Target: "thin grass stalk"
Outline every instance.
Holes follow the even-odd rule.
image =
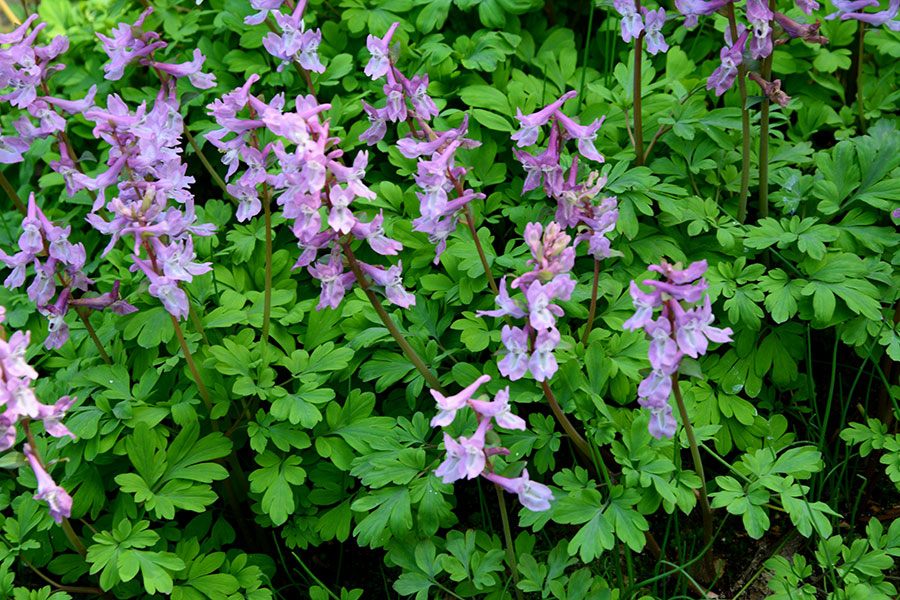
[[[32,571],[36,575],[44,581],[54,587],[56,591],[68,592],[75,594],[85,594],[104,595],[103,590],[98,587],[78,586],[71,586],[62,584],[49,577],[39,569],[21,553],[19,556]]]
[[[749,194],[750,159],[750,118],[747,106],[746,66],[742,63],[738,67],[737,80],[741,105],[742,139],[742,155],[741,184],[737,220],[741,223],[745,223],[747,212],[747,202]],[[738,38],[737,25],[733,3],[729,3],[726,8],[732,40],[736,42]]]
[[[645,156],[643,138],[642,113],[642,79],[641,75],[644,32],[642,31],[636,39],[634,54],[633,97],[634,122],[633,131],[637,166],[643,166],[645,162]],[[635,0],[636,12],[640,13],[640,0]]]
[[[862,134],[866,133],[867,124],[866,126],[864,101],[863,82],[864,43],[865,23],[860,20],[858,32],[858,48],[856,82],[857,105],[859,125]]]
[[[466,221],[473,238],[475,246],[479,256],[490,287],[495,296],[499,295],[499,289],[493,276],[485,253],[477,233],[473,220],[473,215],[470,205],[466,204],[465,209],[466,217]]]
[[[174,315],[169,314],[177,337],[190,371],[199,391],[210,416],[211,423],[214,430],[218,431],[218,426],[216,420],[212,419],[212,412],[213,408],[209,394],[186,342],[183,332],[177,319]]]
[[[270,190],[267,184],[263,183],[264,195],[262,204],[264,209],[265,231],[265,258],[264,291],[263,321],[261,339],[264,350],[268,345],[271,313],[272,281],[273,240],[271,206],[270,207],[271,198]]]
[[[112,361],[104,349],[103,346],[89,320],[89,314],[85,308],[81,306],[75,306],[75,311],[79,318],[82,322],[105,364],[112,365]]]
[[[17,210],[24,216],[27,215],[27,208],[8,179],[7,179],[2,170],[0,170],[0,185],[12,201]]]
[[[446,395],[446,390],[442,387],[439,381],[407,341],[371,289],[347,240],[342,240],[340,244],[344,254],[360,288],[362,289],[381,320],[403,352],[427,382],[430,388]]]
[[[507,509],[505,501],[504,493],[498,483],[493,483],[497,496],[501,516],[507,554],[510,565],[517,600],[524,600],[523,592],[518,588],[519,580],[517,570],[517,562]]]
[[[586,345],[591,330],[595,315],[598,293],[598,284],[600,268],[600,261],[595,258],[594,262],[593,283],[591,301],[589,310],[589,314],[581,340],[582,345]]]
[[[189,131],[186,123],[183,119],[183,131],[187,140],[188,140],[202,164],[217,185],[222,191],[226,198],[234,200],[234,198],[228,193],[226,184],[214,169],[197,143],[195,139]]]
[[[584,53],[583,52],[582,71],[579,88],[579,98],[581,103],[584,104],[584,91],[588,59],[590,51],[590,45],[592,40],[595,3],[591,1],[590,5]]]
[[[768,199],[769,185],[768,178],[770,109],[771,103],[768,97],[764,97],[761,106],[760,138],[759,145],[759,186],[758,209],[758,219],[768,218]],[[763,79],[770,80],[771,76],[774,48],[773,52],[763,59],[761,73]],[[775,0],[769,0],[769,11],[775,11]]]
[[[702,513],[704,541],[704,555],[710,549],[713,537],[713,529],[711,511],[708,498],[705,474],[697,443],[678,383],[677,373],[672,375],[672,385],[677,405],[688,440],[695,470],[701,481],[701,487],[699,493],[699,499]]]

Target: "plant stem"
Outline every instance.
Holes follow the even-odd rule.
[[[195,310],[194,309],[193,304],[189,302],[189,315],[192,322],[194,326],[197,331],[201,336],[205,345],[209,346],[210,344],[209,340],[205,334],[205,330]]]
[[[212,419],[212,403],[206,387],[201,377],[188,347],[179,323],[174,315],[169,314],[177,337],[190,371],[197,385],[205,405],[210,415],[211,422],[214,430],[218,431],[218,426],[216,421]]]
[[[371,289],[352,251],[349,241],[341,240],[340,245],[357,282],[362,289],[381,320],[401,349],[426,381],[431,389],[446,394],[438,379],[430,370],[407,341]]]
[[[581,342],[583,346],[586,344],[591,330],[595,315],[598,292],[598,283],[600,268],[600,261],[595,258],[594,266],[592,294],[589,314]]]
[[[749,111],[746,106],[747,102],[747,93],[746,78],[747,68],[743,63],[738,66],[737,80],[741,104],[742,134],[742,156],[741,185],[737,218],[740,223],[745,223],[747,212],[747,203],[749,192],[750,160],[750,120]],[[737,25],[733,3],[729,3],[726,8],[732,40],[738,40]]]
[[[183,132],[203,165],[214,181],[221,189],[227,198],[233,199],[233,197],[228,193],[226,184],[214,169],[188,129],[186,122],[183,121]]]
[[[75,311],[78,316],[84,325],[88,333],[102,358],[107,365],[112,365],[112,361],[104,349],[103,346],[89,320],[89,314],[84,307],[79,306],[75,306]]]
[[[466,220],[471,233],[484,270],[493,293],[495,296],[499,295],[499,289],[493,276],[484,251],[473,222],[473,214],[469,205],[467,203],[465,207],[466,216]]]
[[[103,590],[97,587],[79,586],[71,586],[62,584],[49,577],[40,570],[22,554],[18,555],[36,575],[59,591],[74,593],[102,595],[104,594]]]
[[[4,174],[2,170],[0,170],[0,186],[10,198],[18,211],[23,215],[27,215],[27,209],[25,205],[19,197],[15,189]]]
[[[709,546],[711,542],[713,533],[712,518],[709,504],[704,470],[698,447],[686,408],[678,384],[677,372],[672,377],[672,385],[677,405],[688,440],[694,467],[701,481],[700,496],[700,503],[703,521],[704,545]]]
[[[503,491],[498,483],[494,483],[494,487],[497,494],[508,558],[512,574],[517,600],[524,600],[523,594],[518,585],[519,582],[517,570],[517,563],[513,540]]]
[[[758,218],[762,219],[768,217],[768,173],[769,149],[770,101],[767,96],[763,98],[761,109],[760,136],[759,145],[759,181]],[[762,78],[768,80],[770,77],[773,58],[771,54],[763,60],[762,69]],[[775,3],[770,0],[770,10],[774,10],[771,6]]]
[[[590,446],[584,438],[574,427],[560,407],[546,381],[540,382],[542,391],[547,399],[556,418],[571,440],[580,454],[590,462],[593,460]]]
[[[642,120],[642,110],[641,106],[642,96],[642,91],[641,87],[642,81],[641,73],[642,69],[642,51],[644,34],[642,31],[636,39],[634,54],[633,92],[634,124],[633,130],[634,138],[634,144],[636,155],[636,164],[643,167],[645,158],[643,139]],[[640,13],[640,0],[635,0],[636,12]]]
[[[270,202],[271,199],[270,190],[267,184],[263,183],[264,196],[262,202],[264,210],[265,230],[265,278],[262,335],[262,345],[264,349],[267,347],[269,339],[272,289],[272,259],[273,251],[272,220]]]
[[[858,49],[856,81],[857,87],[857,105],[860,130],[864,135],[866,132],[866,125],[863,86],[863,78],[864,41],[865,23],[860,20],[858,34]]]
[[[591,1],[590,5],[585,44],[582,65],[582,72],[580,80],[579,91],[578,97],[581,104],[584,105],[584,95],[583,95],[586,78],[587,66],[593,30],[593,22],[595,3]]]

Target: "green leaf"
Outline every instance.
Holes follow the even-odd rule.
[[[391,533],[395,536],[402,537],[406,535],[413,526],[409,490],[404,487],[392,487],[377,490],[353,502],[350,509],[355,512],[368,513],[356,527],[353,533],[360,545],[366,545],[372,548],[384,545]]]
[[[283,459],[279,458],[275,453],[268,451],[256,457],[256,462],[263,468],[253,471],[249,476],[250,490],[255,493],[263,493],[261,504],[262,509],[271,519],[276,526],[283,524],[294,511],[296,503],[292,485],[301,485],[306,479],[306,472],[303,468],[298,466],[303,460],[300,456],[289,456]]]

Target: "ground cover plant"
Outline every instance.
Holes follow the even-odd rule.
[[[671,3],[508,0],[29,0],[0,2],[0,266],[5,285],[0,291],[0,596],[18,599],[83,598],[269,599],[450,598],[592,600],[628,598],[896,598],[900,553],[900,329],[899,4],[864,0],[677,0]]]

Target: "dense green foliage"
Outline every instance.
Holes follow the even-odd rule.
[[[591,447],[594,461],[580,455],[532,376],[509,382],[497,370],[504,319],[475,315],[496,305],[469,228],[459,226],[436,266],[433,244],[410,224],[419,215],[414,160],[403,156],[394,143],[410,130],[404,122],[370,150],[365,182],[378,196],[354,200],[354,209],[372,216],[383,209],[386,233],[402,243],[403,281],[417,302],[407,310],[384,303],[405,340],[452,394],[488,373],[490,395],[505,387],[528,430],[494,432],[511,454],[496,462],[516,474],[523,464],[554,492],[551,510],[533,513],[508,495],[518,587],[527,599],[669,598],[708,589],[737,598],[763,570],[775,598],[893,598],[898,593],[888,577],[900,555],[900,519],[879,510],[896,502],[899,486],[900,236],[890,212],[900,207],[900,34],[885,28],[867,30],[860,50],[858,21],[824,20],[825,47],[796,40],[775,47],[770,69],[792,99],[786,108],[771,107],[766,181],[759,181],[760,88],[748,80],[752,141],[749,217],[738,222],[742,166],[741,99],[737,87],[717,98],[704,87],[718,60],[725,16],[702,17],[697,30],[667,23],[668,52],[645,57],[640,82],[646,161],[638,160],[632,143],[634,46],[621,41],[619,15],[606,3],[518,0],[309,0],[306,28],[321,28],[323,73],[311,73],[311,85],[345,154],[367,148],[358,138],[369,126],[361,101],[381,102],[383,85],[365,76],[367,34],[382,36],[396,20],[397,66],[409,75],[427,72],[442,131],[470,116],[468,136],[482,145],[457,152],[468,186],[485,195],[470,207],[493,277],[522,275],[530,257],[522,238],[526,223],[552,221],[556,208],[540,189],[522,193],[525,173],[512,152],[517,110],[531,114],[573,88],[581,93],[563,106],[583,123],[606,117],[597,139],[606,194],[619,200],[612,258],[601,262],[594,326],[582,341],[591,301],[595,261],[581,249],[572,272],[578,283],[559,320],[558,372],[547,382],[560,407]],[[353,287],[338,308],[318,310],[320,283],[294,265],[300,252],[284,216],[272,214],[270,341],[263,343],[266,272],[266,220],[235,221],[236,204],[217,187],[191,146],[183,144],[200,222],[216,224],[216,235],[195,238],[197,256],[213,268],[185,286],[198,319],[179,322],[212,404],[206,407],[168,314],[131,266],[129,242],[101,257],[108,240],[84,222],[94,200],[85,190],[68,197],[62,176],[48,168],[60,149],[48,139],[35,142],[21,162],[0,167],[23,201],[32,191],[49,219],[72,226],[71,239],[85,244],[88,275],[108,289],[114,280],[137,312],[122,316],[103,311],[89,317],[112,363],[105,364],[82,322],[70,314],[71,339],[56,351],[42,348],[47,324],[23,289],[0,291],[7,329],[32,331],[28,360],[41,374],[35,392],[45,403],[65,394],[78,398],[64,421],[77,439],[38,437],[45,463],[73,499],[71,524],[87,549],[83,558],[34,495],[34,477],[14,447],[1,458],[0,596],[24,599],[79,597],[78,586],[124,598],[226,599],[402,597],[511,599],[516,588],[493,487],[482,479],[445,484],[433,473],[445,456],[427,381],[397,344],[361,288]],[[703,555],[697,473],[683,427],[673,439],[653,439],[636,388],[649,369],[647,336],[621,327],[634,311],[628,287],[662,259],[686,264],[705,259],[716,322],[733,330],[733,342],[712,348],[678,383],[702,454],[716,534],[706,560]],[[183,62],[199,47],[218,84],[202,91],[181,78],[177,88],[185,124],[220,175],[225,171],[204,135],[219,127],[204,108],[257,73],[253,94],[294,97],[310,91],[297,69],[283,68],[261,45],[270,28],[242,22],[255,11],[246,0],[150,0],[155,10],[143,25],[170,43],[157,60]],[[147,67],[129,66],[119,82],[101,78],[107,57],[94,34],[137,19],[141,4],[119,0],[41,0],[38,10],[46,38],[65,33],[71,45],[50,85],[60,97],[80,98],[96,83],[98,100],[116,92],[131,106],[157,98],[158,79]],[[100,172],[110,152],[80,114],[66,128],[86,173]],[[10,203],[0,213],[0,250],[15,253],[22,215]],[[476,421],[470,413],[446,430],[468,436]],[[11,133],[19,111],[0,112],[0,130]],[[354,241],[358,258],[378,264],[378,255]],[[761,215],[757,198],[761,187],[770,190],[768,212]],[[662,559],[647,549],[647,531],[660,543]],[[800,20],[802,13],[788,2],[782,10]],[[760,543],[768,548],[745,573]],[[39,571],[60,585],[44,588]]]

